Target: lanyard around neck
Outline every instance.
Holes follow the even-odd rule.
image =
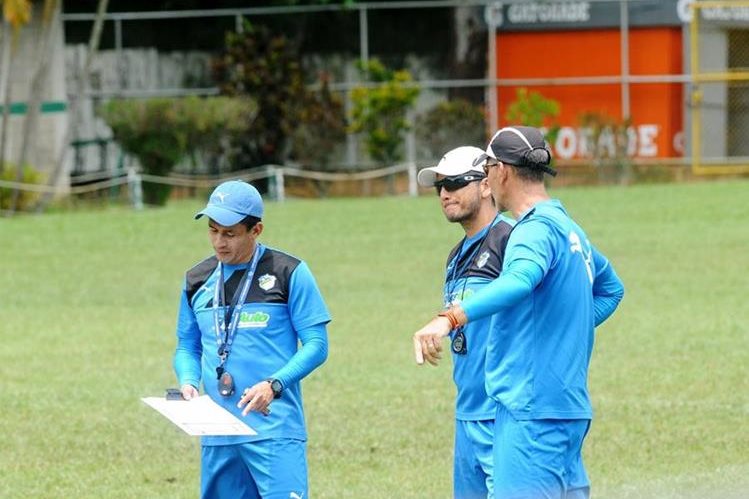
[[[220,366],[223,366],[227,359],[232,345],[239,321],[241,308],[248,294],[258,262],[265,249],[262,245],[257,244],[256,248],[240,285],[241,289],[239,293],[235,292],[230,306],[220,314],[220,309],[225,308],[225,287],[222,262],[218,262],[218,281],[215,288],[213,303],[214,326],[217,339],[218,353],[221,360]],[[227,329],[227,320],[229,324]]]
[[[449,270],[446,274],[446,284],[463,276],[469,269],[473,260],[487,238],[491,229],[497,222],[499,215],[497,215],[489,225],[483,230],[487,231],[475,242],[472,250],[469,256],[467,251],[470,246],[470,244],[464,253],[464,246],[468,239],[466,235],[461,242],[460,248],[451,262],[451,265],[448,265]]]
[[[461,299],[467,285],[468,278],[467,274],[476,256],[480,250],[488,236],[491,229],[497,221],[499,216],[498,214],[486,229],[486,232],[474,243],[475,245],[469,255],[461,260],[461,256],[468,253],[468,247],[464,253],[463,248],[468,238],[465,236],[461,242],[461,247],[452,261],[452,266],[446,276],[446,288],[445,303],[448,307],[450,302],[458,284],[457,282],[461,277],[465,277],[462,288],[461,295]]]

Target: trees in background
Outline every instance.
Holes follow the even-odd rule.
[[[123,150],[137,158],[145,175],[166,176],[187,155],[198,149],[212,147],[225,135],[236,137],[245,134],[256,112],[256,105],[248,99],[223,97],[201,98],[192,97],[174,99],[166,98],[143,100],[114,100],[105,105],[100,112],[103,118],[112,129],[114,137]],[[161,206],[165,204],[171,192],[171,184],[144,181],[143,186],[144,203]]]
[[[439,158],[446,152],[459,146],[472,145],[483,148],[487,140],[485,116],[483,107],[461,99],[441,102],[429,110],[417,116],[415,124],[415,132],[417,140],[422,149],[421,153],[425,158],[435,159]]]
[[[320,89],[306,92],[304,102],[299,108],[298,124],[294,129],[291,136],[291,157],[302,165],[313,169],[328,170],[335,150],[344,143],[346,136],[346,122],[344,104],[342,97],[330,91],[329,79],[326,75],[322,75]]]
[[[242,32],[226,32],[224,51],[213,61],[213,76],[222,94],[229,96],[250,96],[257,104],[257,113],[249,127],[250,132],[241,141],[242,153],[236,168],[283,163],[288,154],[288,140],[298,121],[307,95],[297,51],[287,38],[261,25],[255,25],[245,20]]]
[[[273,164],[283,164],[291,158],[304,167],[315,169],[328,169],[335,153],[345,141],[346,119],[343,100],[331,91],[327,76],[321,74],[317,88],[311,87],[305,79],[297,46],[284,35],[273,31],[266,26],[253,24],[245,20],[241,32],[226,33],[224,51],[213,61],[213,76],[222,94],[229,96],[247,96],[257,104],[257,112],[244,135],[238,139],[240,153],[234,160],[234,170]]]
[[[360,66],[366,80],[376,83],[376,86],[359,86],[353,89],[351,95],[353,106],[350,130],[356,133],[363,133],[367,151],[373,159],[383,166],[389,166],[403,158],[403,144],[406,132],[412,127],[407,117],[408,111],[413,107],[421,91],[418,87],[410,85],[413,81],[411,73],[406,70],[393,71],[388,69],[377,59],[372,59]]]
[[[63,171],[68,149],[67,145],[77,136],[77,128],[79,123],[81,104],[90,79],[92,66],[99,49],[104,22],[104,18],[108,7],[109,0],[98,0],[96,16],[90,35],[85,63],[82,69],[76,71],[74,81],[75,86],[69,94],[67,129],[63,136],[62,147],[47,181],[48,186],[56,186]],[[51,191],[42,195],[37,206],[37,211],[41,211],[52,199]]]
[[[413,81],[411,73],[406,70],[388,70],[378,59],[374,58],[366,62],[360,62],[360,68],[366,81],[375,82],[376,86],[360,86],[353,89],[351,95],[353,106],[350,128],[352,132],[364,134],[364,139],[369,155],[384,168],[403,159],[404,153],[402,146],[405,140],[405,134],[411,127],[407,114],[413,107],[421,91],[418,87],[410,85]],[[395,178],[391,173],[388,177],[388,192],[395,193]]]
[[[57,29],[60,25],[61,2],[57,0],[44,0],[41,21],[41,32],[37,40],[34,54],[35,62],[21,135],[19,156],[16,162],[16,172],[14,180],[20,183],[37,183],[43,181],[41,175],[29,173],[28,158],[38,139],[38,124],[44,89],[47,84]],[[0,73],[3,79],[0,83],[3,102],[3,117],[0,126],[0,171],[10,163],[5,161],[8,127],[8,119],[11,100],[10,75],[10,67],[17,37],[22,26],[30,22],[33,10],[31,0],[1,0],[3,8],[3,31],[0,46]],[[75,98],[68,107],[70,113],[68,124],[69,129],[64,135],[63,148],[48,180],[50,185],[55,185],[61,170],[71,133],[70,127],[75,126],[77,108]],[[92,32],[86,68],[88,72],[98,47],[103,22],[103,18],[109,0],[98,0],[97,18]],[[39,196],[30,196],[19,189],[13,189],[6,207],[6,214],[12,215],[18,207],[28,208],[27,200]],[[75,95],[79,97],[83,92],[82,80],[89,75],[78,75],[78,87]],[[39,207],[45,206],[52,195],[46,193],[39,201]],[[9,175],[3,175],[9,180]]]
[[[32,8],[30,0],[0,0],[2,8],[2,29],[0,33],[0,99],[2,99],[2,119],[0,123],[0,170],[4,169],[6,164],[5,152],[7,143],[8,123],[12,95],[10,85],[11,66],[17,43],[18,36],[21,28],[31,20]]]
[[[327,75],[322,75],[320,89],[315,91],[308,91],[304,103],[300,109],[299,121],[291,136],[291,146],[290,157],[303,168],[323,171],[332,169],[332,159],[345,143],[346,137],[346,119],[343,98],[330,90],[328,79]],[[320,196],[327,195],[328,182],[317,180],[312,180]]]
[[[24,168],[27,163],[31,149],[37,135],[37,128],[39,117],[41,112],[40,108],[43,100],[43,91],[49,75],[50,57],[53,51],[55,30],[58,26],[58,20],[61,9],[60,3],[56,0],[44,0],[42,13],[41,34],[37,40],[35,52],[37,60],[35,69],[32,77],[28,102],[27,110],[22,130],[19,156],[16,167],[17,169],[15,181],[21,183],[24,177]],[[11,198],[8,214],[13,215],[21,194],[21,189],[14,189]]]
[[[559,130],[558,124],[555,120],[560,113],[560,105],[556,100],[547,98],[537,91],[529,91],[524,87],[516,89],[516,97],[514,101],[510,103],[505,114],[505,118],[508,123],[521,123],[525,125],[540,128],[545,128],[547,131],[545,135],[548,142],[553,143]]]
[[[34,191],[24,190],[19,193],[15,201],[15,209],[20,210],[28,210],[32,208],[39,198],[39,193]],[[42,176],[36,169],[29,165],[25,165],[22,169],[22,182],[26,184],[38,184],[42,182]],[[0,210],[9,211],[13,200],[15,190],[8,187],[0,187]],[[0,168],[0,180],[7,181],[17,181],[17,166],[10,164],[6,164],[4,168]]]
[[[391,165],[403,159],[406,133],[411,127],[408,117],[420,93],[409,71],[391,71],[374,58],[361,70],[366,82],[352,92],[351,126],[347,126],[346,113],[341,95],[331,90],[326,78],[317,86],[303,71],[298,44],[304,41],[293,34],[286,36],[279,30],[245,22],[240,32],[228,32],[225,37],[225,48],[213,63],[213,74],[222,94],[231,97],[251,97],[257,106],[245,125],[245,133],[232,135],[240,145],[237,156],[230,161],[232,170],[269,164],[282,164],[291,158],[303,166],[315,169],[330,169],[333,157],[340,153],[348,130],[360,133],[370,157],[380,165]],[[119,141],[131,144],[125,150],[137,157],[145,157],[149,165],[143,164],[144,172],[162,174],[169,170],[187,154],[194,154],[196,148],[185,153],[179,138],[185,135],[185,129],[167,132],[162,128],[171,126],[164,120],[149,129],[156,137],[137,149],[124,137],[137,135],[135,128],[120,124]],[[84,93],[90,65],[98,47],[101,31],[101,21],[107,7],[108,0],[98,0],[99,15],[94,24],[84,71],[76,75],[69,105],[70,126],[75,126],[76,97]],[[37,117],[29,115],[24,129],[21,159],[34,145],[31,141]],[[46,20],[59,13],[61,2],[57,0],[44,0]],[[31,85],[35,89],[47,71],[48,56],[43,56]],[[64,158],[61,154],[47,181],[52,186],[63,173]],[[160,204],[164,189],[146,186],[147,201]],[[0,0],[3,6],[30,7],[30,0]],[[43,30],[37,44],[45,48],[51,39],[50,30]],[[32,94],[30,113],[39,108]],[[145,121],[152,124],[160,122],[153,115]],[[140,131],[149,130],[148,124],[140,121]],[[44,196],[38,206],[44,206],[51,196]],[[447,120],[452,113],[443,109],[442,117]],[[23,15],[16,14],[12,19],[23,20]],[[152,147],[150,143],[163,144],[162,148]],[[124,110],[102,112],[123,114]],[[18,179],[23,174],[19,166]],[[69,129],[65,141],[69,142]]]

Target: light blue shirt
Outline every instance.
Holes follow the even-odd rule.
[[[452,259],[448,262],[444,292],[444,307],[460,303],[480,290],[495,279],[501,270],[503,253],[507,236],[515,222],[499,214],[493,222],[470,238],[465,238]],[[467,324],[463,329],[467,351],[463,354],[454,353],[451,348],[453,364],[453,379],[457,389],[456,400],[456,419],[470,421],[494,419],[496,411],[496,402],[487,395],[485,387],[485,365],[487,342],[493,317],[485,317]],[[449,337],[453,340],[456,333],[454,330]]]
[[[493,320],[487,349],[486,370],[486,388],[489,395],[508,409],[516,419],[591,419],[592,411],[587,386],[587,375],[594,339],[594,327],[604,321],[615,309],[623,296],[623,285],[606,258],[592,246],[583,230],[569,217],[559,201],[549,200],[537,204],[518,220],[509,240],[501,276],[464,302],[463,308],[470,322],[501,311],[501,320]]]
[[[305,263],[276,250],[268,248],[261,258],[246,300],[241,308],[238,326],[225,368],[234,378],[236,392],[231,397],[223,397],[218,393],[216,371],[219,362],[212,304],[219,273],[215,268],[189,297],[186,289],[182,292],[177,329],[177,346],[174,358],[174,369],[180,384],[190,383],[197,387],[202,380],[205,391],[212,399],[256,430],[259,435],[252,437],[203,437],[203,445],[221,445],[268,438],[306,438],[300,380],[327,359],[327,340],[326,325],[331,319],[313,276]],[[271,415],[267,417],[254,412],[243,417],[236,405],[243,389],[269,378],[279,379],[284,387],[282,397],[271,404]],[[228,282],[235,273],[245,271],[246,265],[224,265],[224,281]]]

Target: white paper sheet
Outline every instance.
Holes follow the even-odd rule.
[[[167,400],[163,397],[148,397],[140,399],[145,403],[163,415],[188,434],[195,436],[242,435],[257,435],[255,431],[232,414],[217,404],[206,394],[189,401],[181,400]]]

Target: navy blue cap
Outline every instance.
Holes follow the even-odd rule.
[[[248,216],[253,216],[262,220],[264,210],[262,198],[256,188],[244,181],[233,180],[222,183],[213,191],[205,208],[194,216],[197,220],[204,215],[223,226],[231,226],[238,223]]]
[[[556,171],[550,167],[551,159],[551,153],[540,130],[534,127],[524,126],[508,126],[497,131],[489,142],[484,153],[475,159],[474,165],[483,164],[488,159],[492,158],[514,166],[538,169],[553,176],[557,175]]]

